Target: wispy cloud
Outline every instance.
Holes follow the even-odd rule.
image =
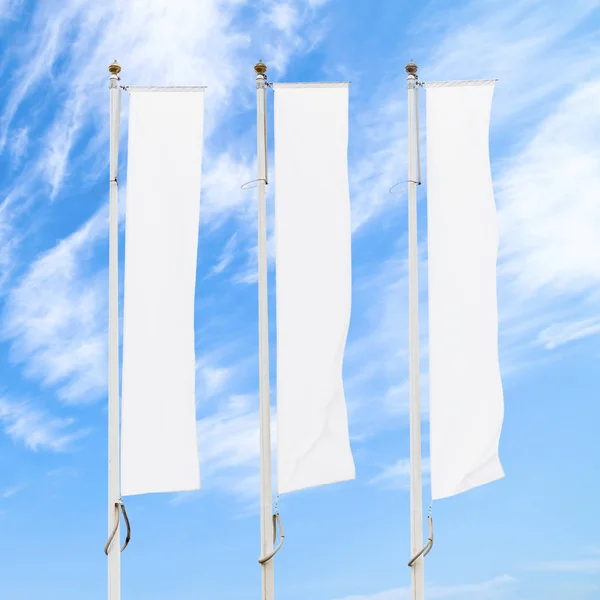
[[[198,435],[202,477],[206,489],[217,489],[242,501],[254,503],[259,495],[259,425],[258,400],[255,395],[233,395],[227,399],[223,406],[217,412],[198,421]],[[272,420],[274,433],[275,416],[273,413]]]
[[[265,38],[264,47],[269,57],[269,64],[275,69],[278,74],[283,74],[287,69],[291,56],[295,53],[302,53],[310,50],[320,41],[324,32],[323,24],[313,19],[313,11],[325,3],[308,0],[278,0],[266,3],[261,16],[261,22],[270,26],[279,35]]]
[[[511,143],[522,145],[525,141],[516,139],[523,131],[529,136],[531,127],[552,113],[555,107],[572,89],[555,76],[557,72],[569,73],[570,82],[587,81],[596,74],[600,65],[600,41],[592,32],[571,36],[572,32],[583,26],[600,7],[597,0],[577,0],[566,14],[559,4],[541,4],[536,0],[513,3],[490,0],[486,2],[459,3],[443,12],[443,19],[431,18],[431,6],[426,6],[427,18],[418,19],[422,39],[437,39],[436,44],[421,47],[420,73],[423,80],[499,78],[494,99],[492,128],[502,128],[502,134]],[[356,119],[352,138],[359,152],[352,157],[353,228],[358,231],[388,208],[405,204],[405,197],[387,193],[390,187],[398,183],[397,193],[407,186],[400,183],[406,179],[406,122],[405,77],[397,75],[399,65],[393,62],[393,71],[384,78],[384,82],[374,87],[372,97],[355,112]],[[580,122],[588,123],[598,104],[592,97],[577,99],[580,106],[587,100]],[[553,168],[551,176],[561,179],[560,190],[574,181],[568,168]],[[553,150],[566,154],[573,145],[554,142],[546,149],[549,156]],[[583,156],[590,149],[588,144],[577,149],[577,157]],[[585,139],[594,140],[596,133],[594,127],[585,133]],[[422,149],[423,175],[426,171],[426,144]],[[577,129],[564,134],[577,141]],[[536,185],[537,179],[526,187],[528,191]],[[562,207],[562,212],[572,205],[568,202]],[[521,188],[521,197],[527,197],[526,190]],[[519,178],[518,182],[527,183],[527,179]]]
[[[566,573],[587,574],[596,574],[600,573],[600,557],[589,557],[577,559],[550,561],[531,566],[529,570],[544,572]]]
[[[22,484],[20,485],[15,486],[5,489],[2,493],[1,491],[0,495],[2,498],[7,499],[16,495],[25,489],[27,487],[26,486]]]
[[[263,22],[266,22],[272,25],[277,29],[284,32],[292,32],[299,17],[298,12],[294,5],[291,3],[280,2],[282,3],[275,3],[270,5],[268,9],[263,15]]]
[[[433,48],[422,69],[424,80],[495,78],[500,80],[495,94],[494,109],[494,125],[505,127],[507,118],[514,123],[536,121],[551,111],[552,104],[563,96],[568,89],[555,73],[569,73],[572,82],[584,80],[597,70],[600,60],[596,51],[599,40],[591,31],[588,35],[580,30],[576,35],[570,35],[587,22],[600,7],[597,0],[578,0],[571,3],[569,12],[565,12],[560,4],[541,3],[537,0],[524,0],[518,3],[506,3],[499,0],[491,0],[484,2],[473,1],[467,4],[457,4],[454,9],[443,13],[443,19],[420,19],[424,29],[441,40]]]
[[[28,47],[22,60],[27,66],[28,77],[21,81],[10,97],[2,122],[4,140],[11,123],[25,98],[49,73],[53,73],[52,87],[68,86],[70,93],[65,97],[64,108],[57,116],[44,139],[45,146],[40,154],[40,171],[45,173],[54,195],[64,178],[73,146],[80,138],[84,126],[94,124],[97,133],[104,137],[107,132],[107,108],[105,88],[107,61],[117,56],[123,65],[123,77],[135,84],[207,85],[211,91],[208,98],[207,133],[209,137],[215,126],[224,116],[233,90],[252,77],[249,64],[247,74],[242,70],[247,63],[243,58],[255,44],[249,30],[239,26],[240,13],[247,3],[236,0],[209,0],[200,3],[193,0],[183,0],[164,11],[164,0],[149,0],[143,3],[129,1],[121,3],[117,9],[113,5],[99,4],[92,8],[78,0],[67,0],[59,11],[41,4],[33,20],[36,42]],[[315,26],[311,24],[304,0],[295,0],[284,4],[273,1],[265,2],[264,34],[274,42],[271,53],[278,55],[273,66],[282,73],[291,54],[301,51]],[[77,51],[63,54],[64,44],[72,45],[74,38]],[[60,69],[52,70],[59,55],[63,58]],[[251,86],[243,85],[250,99]],[[199,72],[203,81],[197,82]]]
[[[254,209],[253,195],[240,190],[241,184],[254,178],[254,139],[251,131],[235,135],[235,144],[227,148],[232,136],[227,133],[234,99],[238,111],[252,108],[253,94],[252,54],[270,62],[270,72],[281,75],[293,53],[308,52],[319,24],[313,19],[316,6],[309,6],[305,0],[290,0],[283,11],[279,1],[269,0],[261,5],[262,11],[274,17],[263,24],[260,39],[254,40],[246,21],[248,8],[245,0],[183,0],[165,10],[164,0],[150,0],[142,3],[126,0],[117,7],[110,3],[98,3],[92,6],[80,0],[66,0],[58,8],[42,2],[34,9],[25,40],[16,35],[5,59],[18,64],[19,77],[14,82],[0,119],[0,149],[13,139],[11,148],[16,157],[26,151],[26,129],[37,138],[35,146],[29,144],[28,159],[18,180],[27,204],[36,206],[58,196],[64,185],[77,176],[77,188],[83,193],[101,177],[107,166],[108,106],[106,91],[108,63],[117,56],[123,66],[123,82],[132,84],[181,85],[204,84],[208,86],[205,127],[206,138],[201,222],[205,232],[234,217],[249,225]],[[0,264],[15,261],[15,224],[24,207],[11,202],[3,204],[0,227],[11,235],[0,235]],[[26,106],[43,84],[44,97],[56,98],[61,108],[47,119],[35,120]],[[125,137],[127,129],[128,104],[124,94],[121,131]],[[33,229],[25,222],[19,232],[21,238]],[[264,38],[271,40],[273,48],[265,53]],[[218,127],[219,136],[212,136]]]
[[[600,189],[600,172],[597,167],[600,160],[600,149],[596,141],[600,131],[600,81],[578,86],[537,129],[533,136],[516,156],[505,163],[503,172],[497,180],[501,242],[501,264],[503,275],[529,299],[540,292],[553,297],[589,292],[600,288],[600,240],[597,234],[600,223],[600,204],[594,191]]]
[[[566,15],[557,5],[543,7],[534,0],[512,5],[492,0],[488,2],[458,5],[439,21],[427,20],[427,33],[442,37],[440,43],[423,52],[427,58],[420,66],[424,80],[500,77],[494,97],[492,135],[502,135],[506,154],[492,156],[501,236],[499,286],[501,361],[504,376],[515,374],[542,359],[534,353],[547,336],[561,335],[559,341],[595,333],[600,286],[600,243],[596,233],[600,228],[600,204],[594,191],[600,188],[598,137],[600,84],[594,77],[600,65],[599,53],[589,54],[589,46],[596,47],[600,40],[581,34],[572,45],[563,41],[600,8],[597,0],[582,0],[573,4],[573,12]],[[392,78],[393,85],[382,84],[368,110],[356,115],[361,157],[351,161],[353,184],[353,226],[359,232],[376,219],[379,225],[383,211],[405,201],[388,193],[388,187],[405,178],[402,163],[405,159],[405,102],[397,96],[405,82]],[[380,267],[379,281],[372,280],[372,298],[390,298],[396,320],[380,317],[382,328],[372,323],[371,334],[353,341],[346,356],[375,354],[406,363],[406,357],[400,354],[407,346],[407,324],[398,318],[406,312],[406,282],[391,275],[399,263],[391,260]],[[568,71],[571,63],[576,62],[580,81],[566,88],[549,73],[561,64]],[[392,381],[384,397],[396,399],[395,405],[406,410],[405,385],[402,380]],[[364,364],[362,372],[353,367],[351,379],[364,378],[370,367]],[[426,269],[420,278],[421,289],[426,290]],[[372,375],[381,381],[382,365]],[[555,323],[564,323],[568,329],[553,329]],[[394,344],[385,345],[385,336],[394,338]],[[425,144],[422,150],[424,174],[426,151]],[[405,257],[404,247],[396,255]]]
[[[9,19],[14,17],[16,10],[23,2],[23,0],[0,0],[0,19]]]
[[[379,486],[390,489],[409,489],[410,485],[410,459],[400,459],[393,464],[383,467],[380,472],[369,481],[370,484]],[[424,482],[426,482],[429,471],[429,458],[423,458],[422,463],[422,472],[424,476]]]
[[[445,586],[431,585],[426,588],[427,597],[432,599],[457,597],[460,598],[471,598],[481,600],[489,600],[497,598],[505,598],[505,595],[516,582],[516,579],[508,575],[504,575],[479,583]],[[367,595],[348,596],[339,600],[410,600],[412,597],[410,588],[398,588]]]
[[[407,201],[402,191],[407,187],[402,183],[406,178],[404,166],[407,154],[406,127],[406,103],[401,94],[406,85],[400,78],[392,77],[389,81],[374,88],[371,97],[363,110],[356,113],[356,125],[353,129],[350,157],[350,182],[352,198],[352,227],[354,232],[361,230],[366,224],[377,217],[388,207],[399,207]],[[390,194],[390,189],[397,184],[394,190]]]
[[[600,333],[600,318],[593,318],[580,321],[555,323],[541,331],[538,335],[537,341],[547,349],[551,350],[563,345]]]
[[[47,472],[46,476],[50,478],[61,478],[63,477],[68,478],[72,478],[78,476],[78,472],[74,469],[70,467],[58,467],[60,468],[53,469]]]
[[[14,164],[18,164],[27,152],[29,141],[29,129],[26,127],[21,127],[15,131],[10,140],[10,150]]]
[[[69,16],[69,11],[64,9],[64,4],[60,10],[56,11],[53,17],[45,21],[37,20],[35,27],[36,35],[30,37],[28,42],[23,46],[15,44],[11,51],[18,54],[18,62],[27,64],[27,68],[20,75],[12,88],[0,120],[0,151],[4,148],[7,142],[9,129],[21,104],[31,90],[49,75],[52,71],[52,66],[59,52],[64,23]],[[14,2],[9,2],[8,6],[14,5]]]
[[[75,420],[71,418],[61,418],[53,417],[42,410],[36,408],[29,403],[16,403],[0,398],[0,421],[6,434],[14,440],[22,443],[31,450],[48,450],[58,452],[65,451],[77,440],[87,435],[88,430],[74,428]]]
[[[11,357],[14,362],[24,364],[26,375],[42,380],[45,385],[58,387],[58,396],[67,402],[93,401],[105,393],[107,344],[105,335],[106,313],[106,279],[104,271],[90,273],[86,268],[95,248],[95,242],[105,235],[107,222],[105,210],[101,210],[81,228],[36,260],[8,296],[1,330],[3,337],[11,342]]]
[[[207,400],[223,393],[230,384],[237,370],[235,365],[222,366],[214,354],[203,354],[196,359],[196,396],[198,404],[205,404]]]
[[[408,366],[408,263],[402,257],[405,239],[393,246],[393,257],[371,266],[356,274],[353,295],[353,314],[361,314],[360,321],[352,323],[351,330],[352,335],[347,346],[344,365],[345,383],[352,435],[361,439],[407,422],[409,409]],[[427,289],[426,274],[422,272],[420,290],[421,295],[420,310],[421,400],[423,416],[427,419],[428,405],[428,354],[426,293]],[[423,259],[418,267],[420,272],[427,267]]]
[[[209,276],[212,276],[220,274],[228,268],[235,259],[237,247],[237,234],[233,234],[229,239],[225,245],[216,265],[211,270]]]

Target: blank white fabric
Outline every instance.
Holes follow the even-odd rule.
[[[342,84],[276,84],[274,101],[276,265],[277,335],[277,485],[281,493],[355,478],[355,469],[349,440],[348,421],[342,377],[342,367],[351,309],[351,225],[347,157],[348,133],[348,83]]]
[[[490,81],[487,85],[426,88],[428,234],[430,406],[430,461],[433,499],[448,497],[498,479],[504,476],[498,452],[504,410],[498,353],[498,329],[496,267],[498,247],[497,223],[489,156],[489,124],[494,84]]]
[[[130,99],[125,258],[121,461],[122,495],[193,490],[200,487],[196,426],[194,313],[203,138],[204,94],[202,89],[132,88]]]

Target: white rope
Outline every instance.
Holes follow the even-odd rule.
[[[445,87],[455,87],[474,86],[478,86],[491,85],[498,81],[496,78],[491,80],[468,80],[446,81],[442,81],[422,82],[421,86],[426,88]]]
[[[420,146],[420,133],[419,110],[419,88],[418,84],[415,88],[416,99],[415,103],[416,117],[416,133],[417,155],[417,169],[418,167],[417,185],[421,185],[421,169]]]
[[[202,92],[206,90],[208,86],[121,86],[125,89],[131,93],[132,91],[143,92]]]
[[[300,88],[339,88],[348,87],[350,84],[350,82],[280,82],[271,82],[271,86],[273,89]]]

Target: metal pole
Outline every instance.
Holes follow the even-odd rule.
[[[120,96],[119,81],[120,65],[115,61],[109,66],[110,78],[110,181],[109,216],[109,319],[108,330],[109,334],[108,349],[109,359],[108,374],[108,531],[110,536],[115,526],[115,520],[119,521],[120,514],[116,507],[120,497],[120,408],[119,385],[119,301],[118,278],[118,188],[117,182],[120,114]],[[108,600],[120,600],[120,528],[118,524],[113,542],[108,549]]]
[[[422,469],[421,464],[421,422],[420,399],[419,346],[419,321],[418,304],[419,300],[418,273],[417,208],[417,132],[416,107],[417,65],[411,61],[405,68],[408,75],[408,249],[409,271],[409,368],[410,390],[410,485],[411,537],[411,556],[415,555],[421,550],[423,543]],[[419,557],[411,568],[411,580],[412,600],[424,600],[424,570],[423,557]]]
[[[257,115],[257,168],[258,206],[258,274],[259,370],[260,424],[260,487],[261,556],[267,556],[273,548],[272,482],[270,420],[270,390],[269,369],[267,252],[266,192],[267,178],[267,139],[266,116],[266,66],[260,61],[254,68],[256,73]],[[261,565],[262,575],[262,600],[274,600],[274,567],[272,559]]]

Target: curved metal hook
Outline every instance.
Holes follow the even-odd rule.
[[[276,538],[276,534],[277,524],[279,525],[280,533],[280,540],[278,545],[269,553],[265,556],[258,559],[259,564],[264,564],[273,558],[275,555],[281,548],[284,542],[285,536],[279,513],[275,513],[273,516],[273,543],[275,543]]]
[[[130,541],[131,537],[131,529],[130,524],[126,510],[122,499],[121,499],[115,503],[116,513],[115,524],[111,533],[105,545],[104,549],[104,553],[108,556],[108,551],[110,547],[117,532],[119,525],[120,519],[119,508],[123,515],[127,530],[125,542],[121,548],[122,553],[128,545]]]
[[[393,195],[402,195],[408,192],[408,188],[403,188],[400,193],[392,191],[395,189],[393,188],[395,188],[401,184],[408,183],[414,183],[417,185],[421,185],[421,181],[405,180],[406,181],[402,181],[395,184],[389,189],[389,193]]]
[[[126,526],[126,538],[124,543],[121,549],[121,553],[125,550],[129,543],[131,539],[131,529],[130,524],[126,510],[125,506],[122,500],[120,502],[120,506]]]
[[[243,184],[240,188],[242,190],[254,189],[258,185],[250,186],[250,184],[254,183],[258,184],[259,181],[264,181],[267,186],[269,182],[265,179],[256,179],[247,182]]]
[[[431,550],[434,542],[433,521],[431,516],[428,516],[429,534],[428,540],[423,548],[409,561],[408,566],[412,567],[419,558],[422,557],[424,558]]]

